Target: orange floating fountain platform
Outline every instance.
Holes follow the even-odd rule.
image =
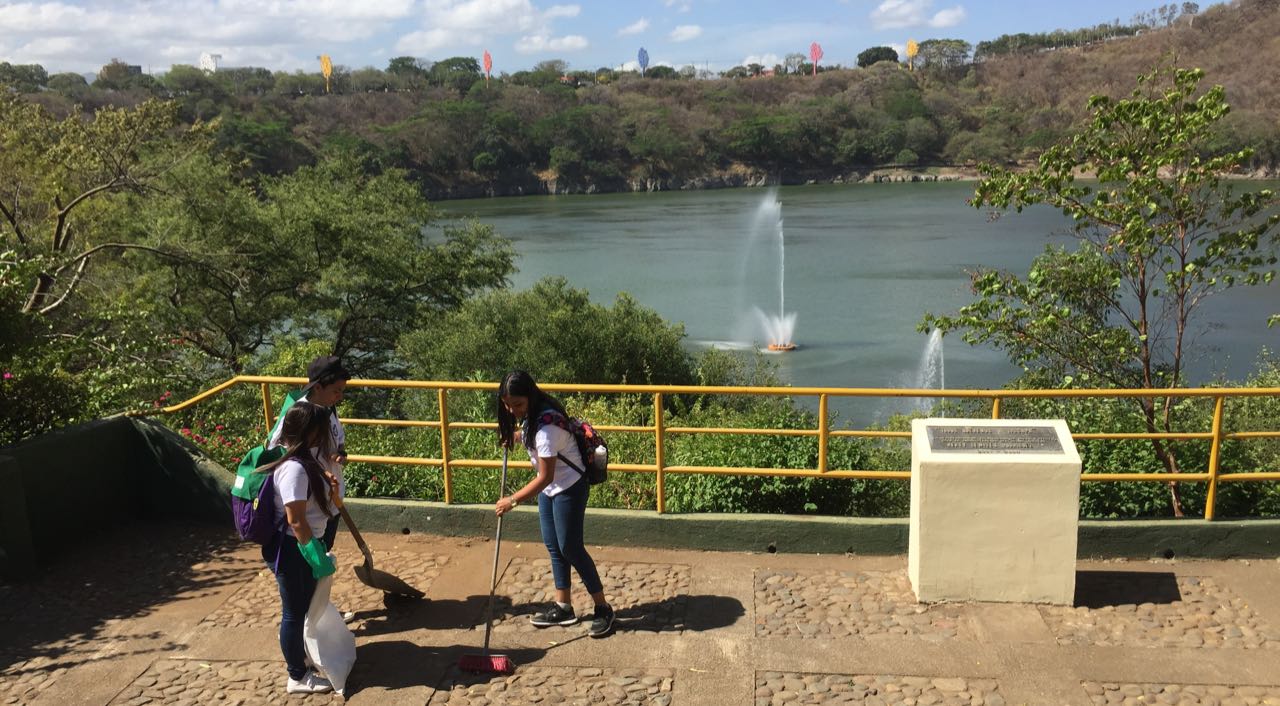
[[[766,349],[773,352],[786,352],[795,350],[798,346],[793,342],[788,342],[782,343],[769,343]]]

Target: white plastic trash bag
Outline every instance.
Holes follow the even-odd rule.
[[[333,687],[335,692],[345,697],[346,681],[354,665],[356,658],[355,637],[329,599],[336,572],[319,580],[317,587],[304,622],[304,639],[305,651],[318,670],[322,671]],[[330,558],[334,560],[334,554],[330,553]]]

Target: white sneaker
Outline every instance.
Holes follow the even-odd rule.
[[[288,679],[287,688],[287,693],[300,693],[304,694],[321,693],[332,691],[332,685],[328,680],[316,674],[316,672],[309,670],[301,680]]]

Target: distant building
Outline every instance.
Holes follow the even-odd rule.
[[[198,65],[200,69],[210,73],[216,72],[219,68],[218,65],[222,58],[221,54],[212,54],[207,52],[201,54]]]

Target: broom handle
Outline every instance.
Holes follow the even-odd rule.
[[[491,579],[491,589],[487,606],[486,617],[486,629],[483,652],[488,657],[492,622],[494,594],[496,590],[496,582],[499,563],[499,554],[502,531],[503,516],[499,515],[497,521],[497,528],[496,532],[494,558]],[[507,472],[508,450],[504,445],[503,452],[503,463],[501,472],[499,500],[505,496],[505,488]]]

